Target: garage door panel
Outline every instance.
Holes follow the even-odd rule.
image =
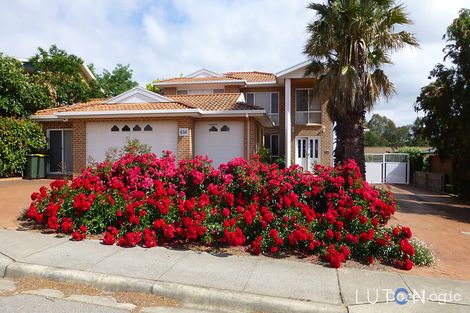
[[[223,163],[226,163],[236,157],[243,157],[244,153],[244,123],[240,121],[224,122],[201,122],[196,122],[195,143],[195,153],[198,155],[208,156],[213,162],[214,166],[218,166]]]
[[[87,123],[86,132],[86,152],[87,158],[91,157],[94,160],[100,162],[104,160],[106,152],[111,148],[121,148],[127,143],[127,138],[132,139],[138,139],[140,142],[151,146],[151,151],[161,157],[162,151],[167,150],[172,151],[176,156],[177,152],[177,123],[169,121],[159,122],[136,121],[134,122],[121,122],[115,123],[111,122],[99,123]]]

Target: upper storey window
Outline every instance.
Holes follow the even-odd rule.
[[[312,89],[296,89],[295,98],[296,109],[295,116],[295,124],[321,124],[321,104],[320,99],[316,96],[312,97]]]
[[[246,93],[246,103],[264,108],[269,116],[276,126],[279,125],[279,92],[256,92],[252,93]]]

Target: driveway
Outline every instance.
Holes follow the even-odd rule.
[[[429,244],[435,253],[437,260],[435,266],[412,269],[411,274],[441,277],[455,279],[470,280],[470,205],[460,201],[446,194],[436,193],[410,186],[400,185],[392,185],[391,189],[399,206],[392,222],[410,226],[415,236]]]
[[[48,186],[52,180],[45,179],[35,180],[7,179],[9,180],[0,180],[0,228],[5,228],[14,229],[18,227],[17,219],[20,215],[30,204],[30,196],[33,192],[38,191],[41,186],[46,185]]]

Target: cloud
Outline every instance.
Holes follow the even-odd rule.
[[[111,0],[85,0],[77,1],[55,0],[0,1],[0,51],[10,55],[28,57],[35,53],[38,46],[45,47],[55,44],[83,58],[86,63],[94,63],[98,70],[114,68],[117,63],[130,64],[134,72],[134,78],[142,85],[156,78],[164,78],[192,72],[201,68],[207,68],[219,72],[235,70],[255,70],[275,72],[303,61],[305,57],[302,52],[306,37],[305,25],[315,17],[306,7],[308,0],[219,0],[196,1],[192,0],[145,0],[141,1]],[[381,102],[377,104],[375,112],[385,114],[394,119],[399,125],[412,122],[416,115],[411,107],[421,87],[426,84],[428,74],[435,64],[442,60],[443,35],[446,28],[468,0],[455,0],[449,1],[433,0],[427,1],[409,0],[403,2],[415,23],[409,29],[416,34],[421,44],[420,50],[407,49],[393,55],[395,66],[386,69],[397,88],[397,95],[388,103]]]

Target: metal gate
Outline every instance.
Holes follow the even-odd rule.
[[[409,184],[409,154],[403,153],[387,153],[383,154],[365,154],[366,176],[367,183],[382,183],[405,184]]]

